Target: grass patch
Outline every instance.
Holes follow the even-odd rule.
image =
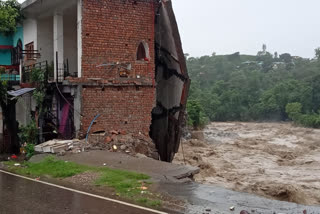
[[[141,187],[144,180],[150,179],[150,177],[146,175],[137,173],[120,170],[108,169],[103,169],[99,170],[101,173],[101,177],[94,183],[99,186],[103,186],[105,185],[111,187],[112,187],[116,190],[118,194],[122,195],[131,196],[141,193]]]
[[[22,167],[16,167],[14,166],[15,162],[9,161],[11,162],[5,162],[5,164],[10,168],[8,169],[20,174],[34,177],[43,176],[49,176],[55,178],[64,178],[74,176],[74,175],[82,173],[91,169],[90,167],[79,165],[75,163],[58,160],[51,156],[49,156],[42,161],[38,163],[34,163],[26,162],[22,164]]]
[[[38,163],[34,163],[26,162],[22,163],[21,166],[15,166],[13,161],[5,162],[4,163],[8,168],[9,170],[19,174],[29,176],[31,177],[48,176],[55,178],[66,178],[89,171],[100,173],[100,177],[94,182],[95,185],[100,186],[107,186],[112,188],[116,191],[117,195],[134,200],[138,203],[151,207],[161,207],[161,201],[148,199],[152,194],[147,190],[151,184],[151,182],[146,180],[150,179],[150,176],[143,174],[121,170],[106,168],[108,167],[94,167],[86,166],[74,163],[55,159],[53,156],[49,156],[42,161]]]

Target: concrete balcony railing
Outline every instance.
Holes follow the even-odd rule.
[[[43,72],[44,72],[45,77],[45,81],[49,83],[57,82],[60,83],[64,81],[68,76],[77,76],[77,74],[70,74],[69,70],[68,61],[69,60],[65,60],[65,62],[57,65],[58,70],[54,70],[53,64],[49,65],[47,61],[45,61],[22,67],[22,79],[21,83],[23,84],[27,84],[31,83],[31,76],[34,69],[39,69]]]

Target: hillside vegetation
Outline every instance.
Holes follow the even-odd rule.
[[[285,121],[291,119],[300,124],[310,127],[320,127],[320,49],[316,49],[316,57],[313,59],[307,59],[299,57],[294,57],[287,53],[279,55],[277,53],[273,54],[266,51],[266,46],[264,45],[263,50],[258,52],[257,56],[246,55],[242,55],[238,52],[230,55],[221,55],[203,56],[199,58],[190,57],[186,54],[188,68],[190,77],[192,81],[188,104],[189,123],[197,127],[202,125],[208,121]]]

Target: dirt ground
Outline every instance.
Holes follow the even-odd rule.
[[[183,163],[184,159],[182,149],[183,148],[186,163],[202,168],[200,174],[195,176],[196,181],[207,184],[212,184],[238,191],[251,193],[269,198],[309,205],[320,205],[320,130],[297,127],[289,123],[236,123],[212,123],[202,132],[193,133],[193,139],[182,142],[182,146],[174,161],[176,163]]]

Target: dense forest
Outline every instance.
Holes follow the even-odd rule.
[[[210,56],[203,56],[199,58],[190,57],[187,53],[186,55],[189,74],[192,81],[190,89],[188,104],[188,113],[189,123],[196,127],[203,125],[209,121],[282,121],[293,120],[297,123],[311,127],[320,127],[320,48],[315,50],[315,59],[310,59],[294,56],[288,53],[280,54],[276,53],[272,54],[267,52],[266,44],[255,56],[249,55],[242,55],[238,52],[230,55],[217,55],[214,53]]]

